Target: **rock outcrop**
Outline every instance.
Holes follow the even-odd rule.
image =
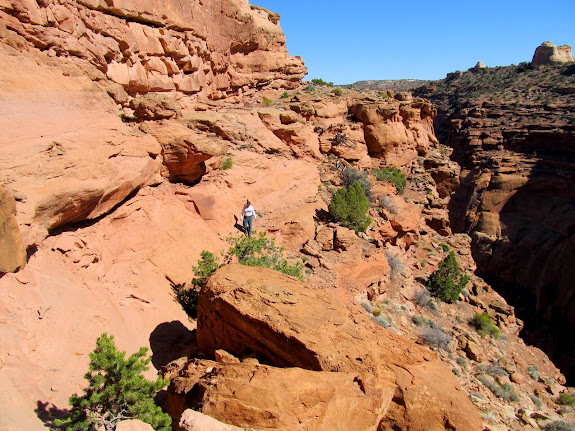
[[[556,46],[550,41],[546,41],[536,49],[532,60],[532,64],[539,65],[547,65],[552,64],[574,62],[575,60],[572,54],[572,50],[570,45]]]
[[[21,55],[9,47],[0,44],[0,66],[2,77],[0,92],[2,96],[0,125],[5,131],[0,142],[4,156],[0,162],[2,181],[14,191],[26,196],[26,200],[19,203],[18,218],[25,247],[36,244],[54,229],[98,217],[108,212],[143,185],[155,181],[162,162],[160,144],[152,137],[132,129],[122,122],[115,104],[103,90],[83,73],[80,67],[66,59],[50,59],[40,54]]]
[[[377,158],[382,158],[388,163],[394,165],[404,165],[411,161],[419,154],[424,154],[430,145],[437,142],[433,130],[433,119],[435,112],[431,105],[420,101],[395,104],[374,103],[370,104],[363,103],[350,106],[350,113],[363,124],[364,138],[367,145],[369,156]]]
[[[139,127],[142,131],[156,138],[162,147],[162,161],[163,165],[162,176],[173,182],[196,183],[207,172],[206,161],[214,157],[225,155],[228,149],[226,142],[213,136],[209,136],[189,129],[181,123],[176,121],[155,122],[145,123]]]
[[[85,60],[97,69],[92,74],[104,74],[110,81],[120,84],[129,93],[142,93],[154,91],[177,91],[188,94],[202,93],[212,98],[219,98],[229,92],[242,92],[248,89],[272,83],[277,87],[291,88],[298,85],[306,72],[302,60],[287,55],[284,36],[279,24],[279,16],[263,8],[249,5],[248,0],[206,1],[196,0],[182,3],[176,1],[158,2],[142,0],[122,2],[118,4],[96,0],[77,1],[71,0],[64,2],[44,2],[40,4],[24,1],[4,2],[0,4],[0,16],[5,25],[4,38],[9,45],[22,49],[29,45],[46,52],[50,56],[70,56]]]
[[[197,337],[200,349],[212,356],[220,348],[240,358],[255,357],[274,366],[259,365],[246,358],[242,364],[218,364],[194,361],[187,363],[178,377],[173,377],[167,401],[170,412],[176,418],[188,407],[194,407],[209,415],[237,426],[246,426],[258,429],[379,429],[386,430],[399,428],[481,430],[481,419],[467,397],[463,394],[451,372],[443,366],[439,358],[343,307],[329,295],[307,288],[294,278],[265,269],[231,265],[216,271],[200,294]],[[303,405],[296,409],[289,407],[305,400]],[[353,404],[354,414],[346,413]]]

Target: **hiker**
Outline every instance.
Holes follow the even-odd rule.
[[[256,212],[254,208],[251,204],[249,200],[247,200],[241,212],[241,216],[240,216],[243,221],[243,227],[246,234],[251,237],[252,230],[253,224],[253,220],[257,218]]]

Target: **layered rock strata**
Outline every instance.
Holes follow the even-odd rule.
[[[0,16],[3,22],[2,35],[11,46],[21,49],[29,45],[46,52],[50,56],[70,56],[85,60],[113,82],[120,84],[130,93],[157,91],[177,91],[188,94],[202,93],[218,99],[228,92],[238,92],[273,83],[273,86],[290,88],[298,85],[306,70],[301,59],[288,56],[283,33],[279,25],[279,16],[259,7],[251,6],[247,0],[227,0],[175,2],[134,1],[106,2],[97,0],[50,2],[3,1],[0,5]]]

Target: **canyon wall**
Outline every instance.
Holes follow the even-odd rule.
[[[427,96],[437,103],[440,111],[436,125],[440,141],[454,148],[453,158],[462,165],[460,189],[454,194],[450,204],[450,221],[455,232],[468,232],[473,239],[472,250],[480,274],[495,284],[519,308],[526,323],[525,339],[542,347],[558,360],[571,379],[575,376],[571,331],[575,324],[575,275],[572,264],[575,254],[575,194],[572,187],[575,177],[575,106],[572,95],[575,91],[575,73],[573,64],[540,66],[525,63],[518,66],[490,69],[477,69],[451,74],[443,81],[420,89],[418,94]]]
[[[193,276],[193,266],[204,249],[220,252],[235,232],[233,217],[249,195],[263,214],[256,228],[266,231],[297,256],[307,240],[315,241],[316,215],[328,207],[322,197],[319,165],[330,153],[365,167],[378,166],[384,160],[408,164],[434,144],[431,105],[420,100],[367,100],[361,95],[307,94],[299,83],[306,71],[301,60],[287,55],[277,15],[242,1],[188,2],[0,2],[0,146],[3,156],[0,161],[2,247],[0,289],[0,427],[40,431],[65,414],[69,396],[80,391],[94,341],[103,331],[115,335],[118,348],[131,352],[143,345],[150,346],[154,368],[146,373],[149,379],[163,366],[193,349],[195,326],[174,299],[174,287],[187,284]],[[337,228],[337,244],[309,258],[317,273],[308,283],[330,289],[346,286],[346,297],[380,279],[388,269],[382,249],[371,259],[360,258],[363,249],[353,231]],[[451,398],[432,400],[439,412],[452,413],[451,404],[465,405],[469,412],[453,414],[451,422],[469,422],[467,429],[478,429],[481,419],[445,365],[434,355],[433,366],[419,371],[423,377],[405,396],[425,389],[438,373],[450,379]],[[411,225],[394,219],[379,222],[378,236],[403,246],[416,240],[418,216]],[[374,397],[373,427],[385,416],[389,405]],[[225,157],[233,157],[234,169],[228,173],[218,169]],[[413,349],[413,343],[403,340],[395,343],[399,351]],[[276,106],[262,106],[263,97],[273,97]],[[288,100],[280,99],[282,92],[294,88]],[[348,250],[343,259],[333,247]],[[323,230],[336,235],[333,225]],[[441,413],[433,420],[442,426]]]

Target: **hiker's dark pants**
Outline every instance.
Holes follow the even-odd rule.
[[[253,222],[253,216],[245,216],[243,220],[243,226],[247,233],[249,237],[251,237]]]

